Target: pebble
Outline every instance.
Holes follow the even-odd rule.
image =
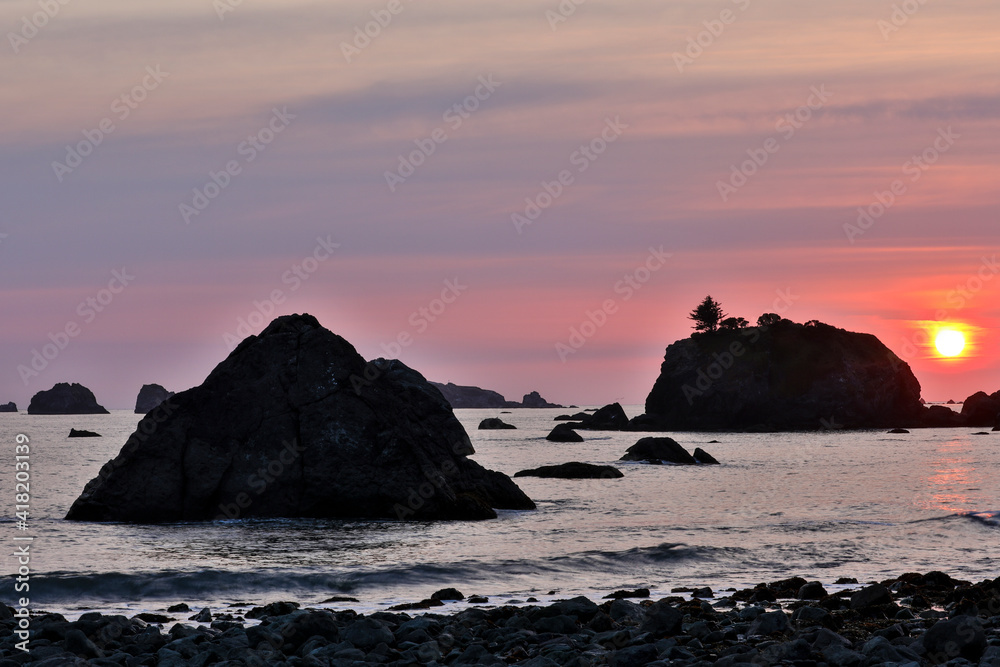
[[[678,597],[633,602],[613,593],[601,605],[583,596],[546,605],[470,607],[456,613],[378,612],[362,616],[352,611],[301,609],[295,602],[279,602],[253,608],[246,616],[261,619],[256,626],[239,617],[202,610],[191,619],[211,626],[172,622],[166,615],[144,614],[129,618],[92,612],[71,623],[59,614],[41,614],[31,617],[30,654],[17,650],[13,633],[17,620],[6,606],[0,609],[0,624],[5,628],[0,644],[0,667],[23,665],[175,666],[223,664],[227,667],[266,665],[282,667],[378,665],[406,667],[421,665],[518,665],[528,667],[755,665],[773,664],[860,667],[883,664],[1000,667],[1000,578],[975,584],[956,581],[941,573],[913,574],[811,600],[823,586],[811,581],[807,596],[799,596],[803,584],[796,578],[730,593],[715,603]],[[437,598],[457,597],[451,588]],[[170,612],[191,611],[178,606]]]

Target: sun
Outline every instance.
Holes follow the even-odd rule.
[[[939,331],[935,339],[935,345],[938,351],[942,356],[949,357],[954,357],[959,355],[965,347],[965,338],[962,332],[954,329],[944,329]]]

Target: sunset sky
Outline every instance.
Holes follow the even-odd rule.
[[[397,356],[432,380],[490,387],[515,400],[532,389],[561,404],[642,403],[657,374],[665,346],[692,331],[686,314],[708,293],[748,321],[767,311],[875,334],[912,366],[930,402],[1000,390],[1000,242],[1000,7],[995,0],[865,0],[571,1],[372,1],[182,0],[152,4],[107,0],[7,0],[0,3],[3,122],[0,126],[0,400],[26,408],[31,395],[62,381],[84,383],[107,408],[131,408],[140,385],[155,382],[177,391],[198,384],[246,330],[258,333],[275,314],[309,312],[368,357]],[[965,332],[969,343],[960,358],[944,359],[929,344],[943,319]],[[571,355],[556,352],[588,318],[601,322]]]

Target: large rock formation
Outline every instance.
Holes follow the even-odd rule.
[[[850,332],[820,323],[798,324],[784,320],[769,326],[697,334],[668,346],[659,376],[645,403],[646,414],[631,421],[630,430],[739,430],[760,427],[777,430],[833,428],[879,428],[918,425],[923,415],[919,383],[910,368],[873,335]]]
[[[145,417],[116,459],[106,464],[70,508],[67,519],[148,523],[246,517],[313,517],[447,519],[480,519],[496,517],[495,509],[534,509],[534,503],[505,475],[485,469],[467,457],[474,451],[467,434],[442,395],[418,373],[396,360],[365,362],[349,342],[325,329],[310,314],[278,317],[260,335],[247,338],[197,387],[177,394]]]
[[[961,414],[965,425],[977,427],[992,427],[1000,422],[1000,390],[988,396],[985,392],[981,391],[968,397],[963,403]]]
[[[563,408],[564,406],[557,404],[550,403],[540,396],[539,392],[533,391],[524,395],[520,406],[526,408]]]
[[[109,414],[105,408],[98,404],[93,393],[81,384],[58,383],[50,390],[40,391],[33,396],[27,410],[28,414],[45,415],[76,414]]]
[[[15,402],[8,402],[10,403],[0,405],[0,412],[17,412],[17,408]]]
[[[168,391],[159,384],[145,384],[141,388],[137,397],[135,409],[135,414],[146,414],[157,407],[165,400],[174,395],[174,392]]]

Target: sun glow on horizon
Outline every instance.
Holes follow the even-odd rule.
[[[935,338],[935,346],[939,354],[945,357],[955,357],[961,354],[965,347],[965,337],[963,333],[955,329],[941,329],[937,334]]]

